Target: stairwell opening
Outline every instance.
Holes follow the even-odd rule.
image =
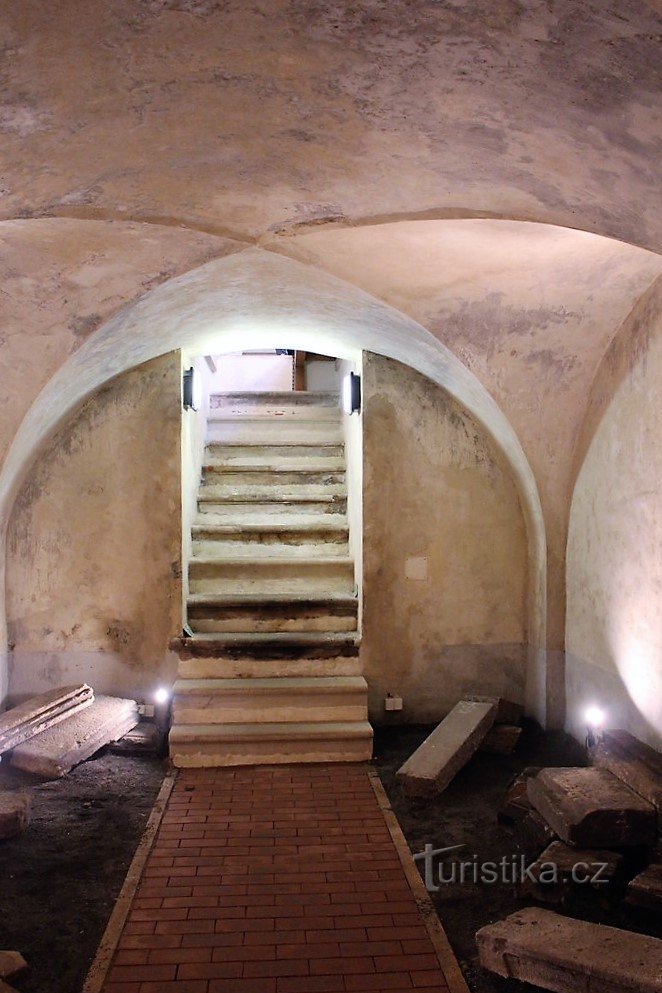
[[[199,386],[196,404],[182,411],[182,495],[183,627],[174,697],[171,753],[177,765],[306,760],[353,760],[370,755],[372,731],[367,721],[367,688],[359,664],[362,594],[362,413],[345,413],[341,402],[342,382],[351,372],[361,375],[361,362],[285,348],[205,355],[182,352],[182,371],[192,370]]]

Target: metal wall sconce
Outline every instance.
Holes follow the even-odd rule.
[[[358,413],[361,409],[361,377],[352,371],[345,378],[343,382],[342,399],[342,404],[344,412],[348,414]]]

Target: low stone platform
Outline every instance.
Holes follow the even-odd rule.
[[[514,914],[502,921],[482,928],[476,935],[481,966],[505,978],[512,978],[558,993],[660,993],[662,989],[662,941],[656,938],[561,916],[549,910],[530,908]]]
[[[656,836],[656,813],[654,807],[608,771],[600,768],[546,768],[527,781],[527,795],[532,804],[562,840],[569,844],[587,848],[613,848],[653,844]]]

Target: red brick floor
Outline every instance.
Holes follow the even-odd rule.
[[[104,987],[104,993],[334,993],[358,991],[449,993],[443,972],[369,779],[367,767],[334,765],[180,771],[156,841],[146,865]]]

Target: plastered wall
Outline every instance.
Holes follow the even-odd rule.
[[[9,525],[7,560],[7,605],[10,650],[9,665],[9,692],[11,700],[80,680],[89,681],[99,692],[126,693],[140,698],[151,692],[160,680],[171,680],[175,662],[166,645],[181,628],[180,355],[173,351],[116,378],[91,399],[55,437],[30,474],[17,499]]]
[[[441,718],[466,693],[496,693],[521,701],[525,692],[527,547],[524,523],[515,487],[476,423],[445,391],[415,371],[395,361],[367,353],[364,358],[364,600],[362,658],[369,687],[372,720],[432,721]],[[404,697],[402,717],[386,717],[382,701],[387,692]]]
[[[609,726],[624,727],[656,746],[662,745],[662,449],[660,431],[662,404],[662,283],[658,282],[642,299],[605,356],[592,390],[587,421],[579,447],[580,466],[572,500],[568,546],[566,660],[567,725],[578,737],[584,733],[584,711],[589,704],[603,707]]]

